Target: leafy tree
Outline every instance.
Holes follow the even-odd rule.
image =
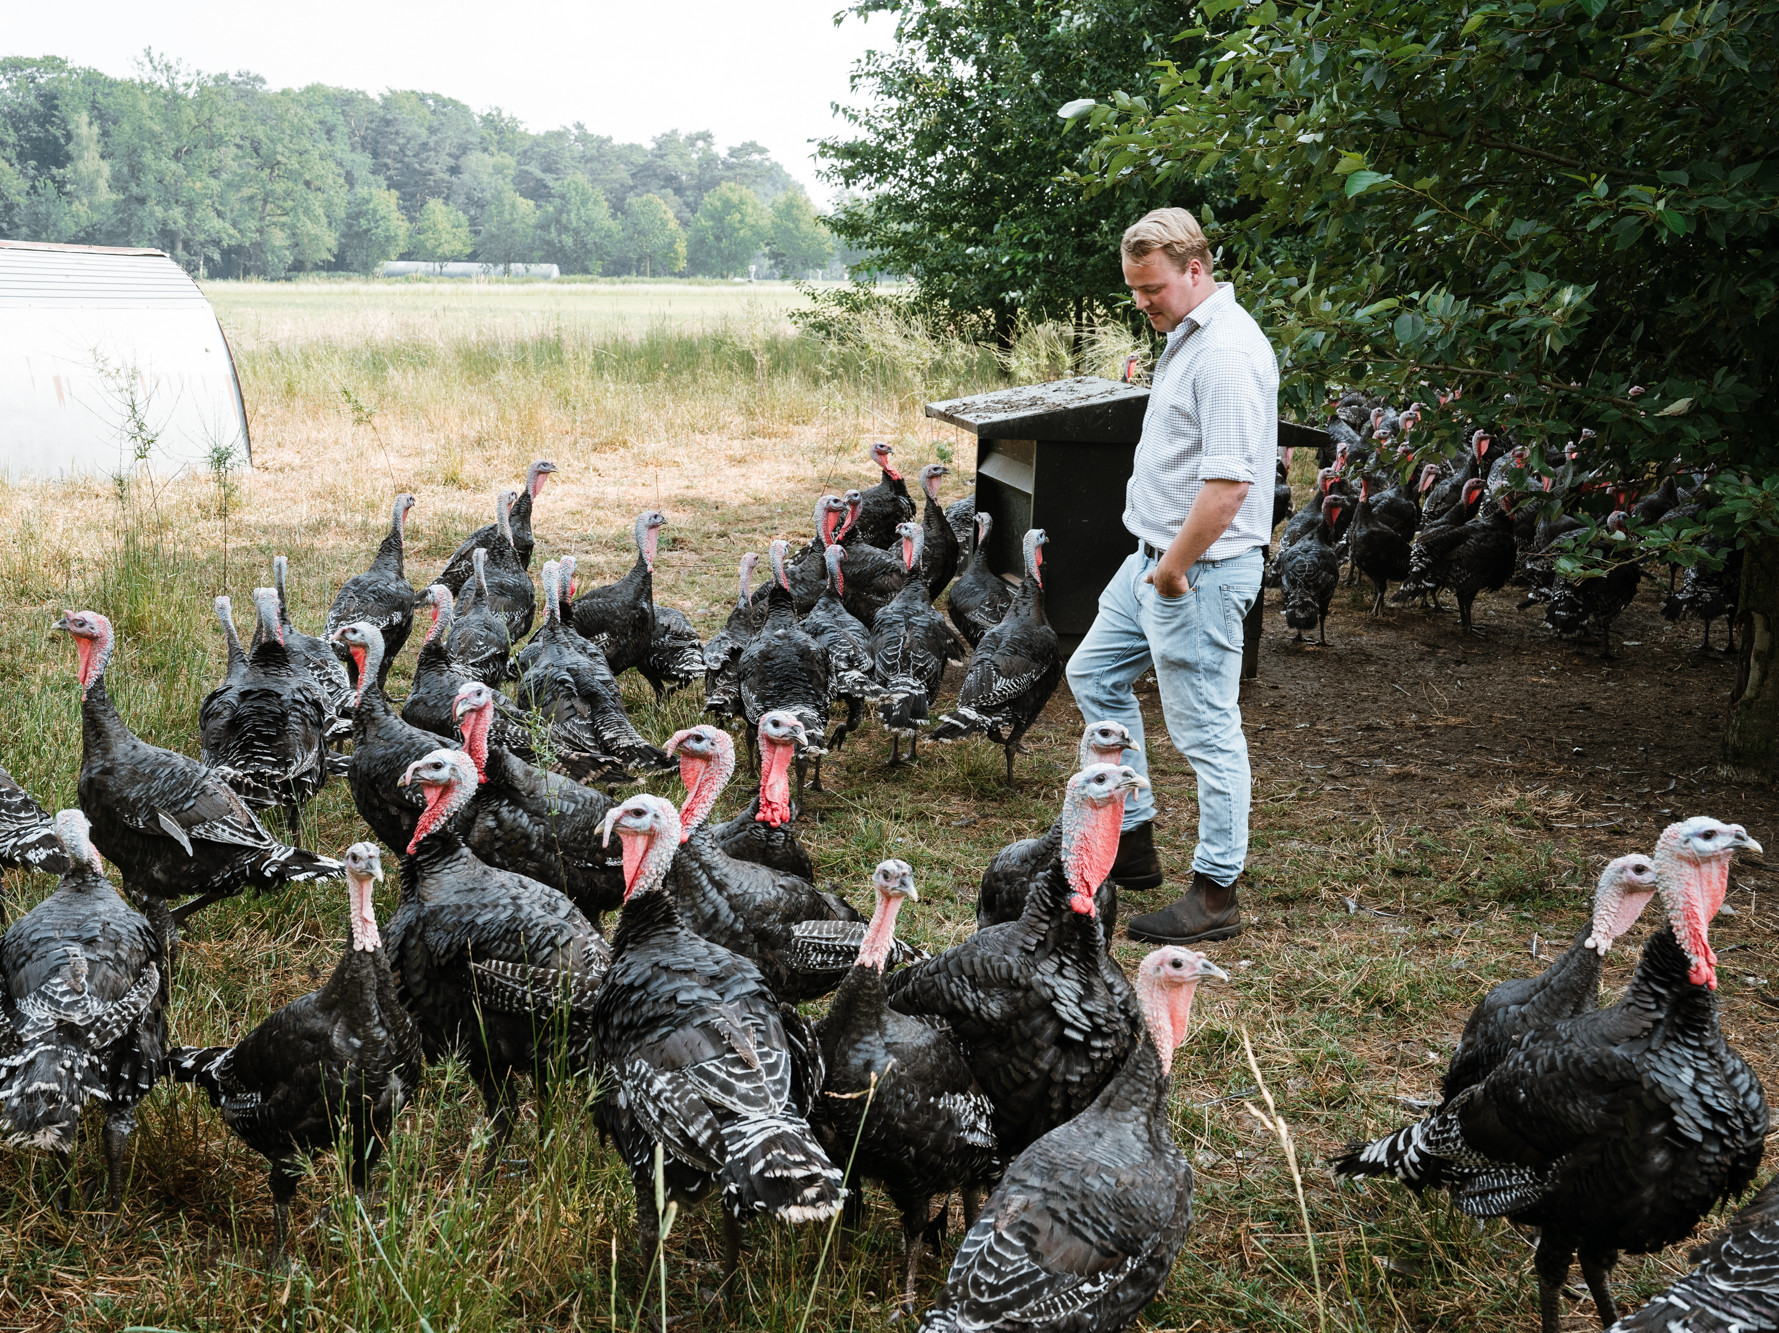
[[[473,240],[469,222],[463,213],[442,199],[435,198],[425,201],[411,231],[410,242],[412,253],[419,259],[438,262],[462,259],[472,252]]]
[[[789,190],[779,196],[771,207],[771,228],[767,252],[782,273],[802,273],[825,268],[834,251],[833,240],[802,190]]]
[[[1119,197],[1087,198],[1057,178],[1073,164],[1078,144],[1058,134],[1057,108],[1071,100],[1147,81],[1150,66],[1182,24],[1180,6],[1155,0],[1079,0],[1063,7],[1020,0],[858,0],[847,12],[861,17],[883,11],[895,15],[894,46],[868,53],[854,68],[850,83],[860,102],[842,111],[850,130],[820,144],[826,178],[860,196],[828,220],[840,240],[872,255],[872,269],[915,278],[925,302],[968,312],[988,311],[1004,335],[1022,311],[1035,318],[1079,316],[1091,308],[1116,309],[1125,301],[1117,252],[1117,238],[1134,217],[1159,202],[1201,206],[1206,192],[1195,183],[1176,184],[1166,191],[1140,187]]]
[[[1091,190],[1176,188],[1212,169],[1231,172],[1240,205],[1213,234],[1280,349],[1285,391],[1302,412],[1318,406],[1330,385],[1365,384],[1409,399],[1462,388],[1465,407],[1527,442],[1562,442],[1596,430],[1587,455],[1621,478],[1650,484],[1672,470],[1714,468],[1719,534],[1749,545],[1742,609],[1744,669],[1725,748],[1731,767],[1771,771],[1779,722],[1779,639],[1749,629],[1779,616],[1779,389],[1772,248],[1779,207],[1779,160],[1770,151],[1779,114],[1779,3],[1634,4],[1602,0],[1517,0],[1475,6],[1458,0],[1364,0],[1324,7],[1204,0],[1203,54],[1162,66],[1153,89],[1138,97],[1107,90],[1085,117],[1097,136],[1083,172]],[[1697,524],[1597,544],[1623,558],[1703,559]],[[1587,559],[1589,531],[1562,564],[1574,576],[1603,572]],[[1449,439],[1459,427],[1449,412],[1438,417]]]
[[[484,262],[509,267],[515,263],[531,262],[535,254],[537,242],[537,206],[507,185],[496,191],[486,203],[483,213],[483,221],[476,238],[476,257]]]
[[[570,176],[556,185],[554,201],[544,213],[540,226],[542,253],[547,262],[556,262],[564,272],[598,274],[615,255],[619,247],[621,227],[613,217],[604,195],[579,176]]]
[[[669,206],[658,195],[644,194],[633,197],[626,206],[621,245],[623,255],[647,277],[658,271],[664,275],[681,271],[686,265],[687,248],[685,235]]]
[[[408,246],[410,229],[400,210],[398,194],[390,189],[364,188],[353,195],[341,237],[341,257],[351,270],[368,275],[374,273],[378,265],[401,254]]]
[[[705,195],[688,234],[689,255],[694,271],[717,276],[735,276],[743,273],[756,252],[772,233],[773,219],[753,191],[738,183],[724,182]]]
[[[220,271],[238,276],[249,271],[276,278],[295,268],[316,268],[333,259],[338,242],[338,223],[344,221],[348,194],[338,159],[328,153],[311,107],[293,93],[264,93],[257,79],[246,85],[239,78],[231,85],[237,101],[235,150],[227,154],[226,215],[235,236],[220,257]]]

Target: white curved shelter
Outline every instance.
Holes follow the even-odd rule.
[[[232,466],[251,464],[248,423],[232,356],[214,311],[201,291],[179,265],[159,250],[75,246],[0,240],[0,474],[10,478],[33,476],[115,475],[145,461],[167,475],[189,467],[211,468],[227,449]]]

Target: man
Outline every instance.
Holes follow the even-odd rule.
[[[1154,210],[1127,230],[1122,241],[1123,272],[1136,305],[1168,339],[1156,368],[1122,521],[1139,544],[1101,595],[1095,621],[1068,663],[1067,679],[1084,717],[1123,722],[1136,744],[1125,760],[1147,775],[1142,715],[1132,686],[1153,667],[1169,737],[1195,768],[1200,813],[1191,887],[1175,903],[1127,922],[1133,939],[1185,945],[1231,937],[1242,930],[1235,886],[1247,853],[1251,774],[1238,706],[1244,620],[1261,585],[1263,546],[1270,542],[1276,450],[1278,369],[1275,354],[1256,322],[1236,301],[1231,284],[1215,282],[1205,235],[1189,211],[1173,208]],[[1141,787],[1125,805],[1124,828],[1111,878],[1129,891],[1157,888],[1163,877],[1153,838],[1153,789]]]

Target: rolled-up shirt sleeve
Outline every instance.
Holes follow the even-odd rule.
[[[1271,469],[1276,427],[1268,411],[1276,396],[1247,349],[1235,345],[1209,346],[1194,368],[1198,422],[1202,443],[1198,477],[1200,481],[1222,480],[1253,483]]]

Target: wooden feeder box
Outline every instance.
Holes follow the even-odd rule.
[[[991,569],[1005,577],[1023,575],[1021,539],[1027,528],[1042,527],[1048,534],[1045,564],[1047,614],[1067,652],[1079,643],[1096,616],[1098,596],[1136,544],[1122,524],[1126,490],[1149,396],[1148,388],[1094,376],[1084,376],[926,404],[926,415],[969,431],[977,437],[976,506],[995,520],[988,550]],[[1255,675],[1265,593],[1261,593],[1246,623],[1244,675]],[[1323,432],[1281,420],[1279,444],[1312,447]],[[1267,475],[1256,482],[1271,489],[1272,479]]]
[[[977,437],[976,508],[994,518],[988,553],[993,571],[1018,578],[1023,574],[1021,540],[1026,529],[1045,528],[1049,540],[1045,551],[1046,613],[1066,648],[1072,650],[1094,620],[1099,594],[1135,544],[1122,525],[1126,489],[1149,395],[1149,389],[1090,375],[927,404],[926,415],[968,430]]]

